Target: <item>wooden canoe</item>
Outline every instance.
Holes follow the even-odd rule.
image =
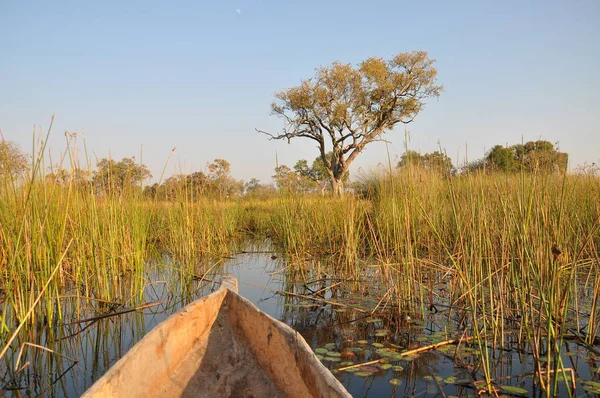
[[[237,279],[230,278],[224,280],[217,291],[193,302],[161,323],[139,341],[136,345],[85,392],[84,397],[320,397],[351,397],[336,378],[320,362],[304,339],[290,327],[262,312],[250,302],[237,294]]]

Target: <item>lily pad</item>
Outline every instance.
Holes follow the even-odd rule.
[[[455,380],[454,384],[461,385],[467,385],[471,383],[471,380],[469,379],[457,379],[459,380]]]
[[[375,366],[365,365],[366,366],[361,366],[360,369],[362,371],[373,373],[375,373],[379,372],[379,368]]]
[[[526,389],[514,386],[500,386],[503,391],[509,394],[516,395],[526,395],[529,393]]]
[[[398,372],[400,372],[404,370],[404,367],[403,367],[399,365],[394,365],[396,366],[392,366],[392,370]]]
[[[436,384],[429,384],[426,389],[426,392],[429,394],[436,394],[439,392]]]
[[[380,329],[375,332],[375,336],[380,337],[387,336],[390,332],[389,330],[385,329]]]
[[[448,377],[443,380],[445,382],[443,383],[450,384],[454,384],[456,382],[456,378],[455,376],[452,376]]]
[[[384,346],[384,345],[380,343],[372,343],[372,346],[379,348],[385,347]]]
[[[355,372],[354,374],[361,377],[368,377],[372,375],[373,374],[369,372],[357,371],[359,372]]]
[[[316,354],[316,358],[320,360],[323,360],[324,358],[322,355],[318,354]]]
[[[393,378],[389,380],[389,383],[395,386],[397,386],[401,384],[401,380],[394,378]]]
[[[327,343],[326,345],[325,343],[325,348],[329,349],[330,350],[336,348],[336,343]]]
[[[581,381],[584,390],[588,392],[596,394],[600,394],[600,382],[588,381]]]
[[[341,360],[340,358],[336,357],[325,357],[325,361],[326,360],[333,362],[340,362]]]
[[[340,365],[342,367],[350,366],[354,364],[356,362],[348,361],[343,361],[345,362],[341,362]]]
[[[359,344],[364,344],[362,345],[367,344],[370,343],[366,340],[360,340],[356,342]]]
[[[352,373],[358,372],[359,370],[359,369],[355,367],[353,368],[345,369],[344,371]]]
[[[395,353],[391,352],[387,349],[383,348],[378,348],[380,349],[375,350],[375,354],[376,353],[381,356],[393,356],[394,354]]]
[[[318,347],[320,348],[316,348],[315,351],[317,353],[323,354],[328,352],[329,350],[326,348]]]
[[[390,364],[381,364],[380,363],[379,368],[383,370],[388,370],[392,368],[392,365]]]
[[[333,351],[328,351],[326,354],[327,356],[332,357],[341,357],[341,353]]]

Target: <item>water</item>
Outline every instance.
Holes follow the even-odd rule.
[[[285,322],[300,332],[315,351],[319,349],[341,354],[339,358],[325,354],[323,361],[354,397],[401,397],[474,396],[478,394],[472,383],[475,378],[481,380],[481,369],[476,369],[478,351],[466,342],[458,349],[453,345],[407,357],[397,357],[401,351],[440,342],[454,337],[460,329],[460,323],[446,309],[431,311],[424,320],[409,320],[389,307],[374,317],[364,310],[381,304],[373,291],[356,290],[354,283],[336,280],[307,266],[308,279],[317,283],[291,283],[284,262],[269,253],[241,253],[215,269],[205,277],[216,280],[223,274],[233,275],[239,279],[239,293],[270,315]],[[214,290],[217,284],[181,277],[175,267],[152,267],[149,284],[144,293],[144,302],[160,303],[142,311],[109,317],[95,322],[86,322],[50,328],[40,327],[22,337],[22,341],[33,341],[54,351],[53,353],[26,346],[18,367],[23,369],[14,376],[6,372],[0,381],[5,396],[79,396],[100,377],[144,335],[163,320],[189,302]],[[541,396],[541,391],[536,390],[530,373],[534,369],[532,357],[515,351],[493,351],[493,378],[499,380],[497,385],[509,385],[524,388],[529,396]],[[598,380],[598,358],[590,357],[588,350],[568,341],[563,350],[565,367],[573,368],[577,376],[576,396],[586,396],[580,380]],[[380,370],[375,364],[360,368],[359,372],[335,371],[343,365],[368,362],[382,358],[393,368]],[[322,300],[315,301],[302,297],[278,294],[278,290],[290,291],[300,295],[309,295],[320,291]],[[566,382],[559,381],[559,396],[568,396]],[[17,364],[18,352],[12,352],[8,359],[11,364]],[[339,302],[344,305],[331,305],[323,300]],[[392,379],[399,380],[399,385],[389,384]],[[158,263],[170,263],[168,257]]]

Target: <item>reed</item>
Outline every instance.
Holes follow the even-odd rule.
[[[479,350],[480,366],[488,393],[493,393],[494,359],[499,349],[513,349],[515,341],[526,352],[533,353],[537,383],[548,394],[556,390],[556,377],[566,369],[561,359],[562,338],[575,332],[589,342],[596,338],[600,329],[598,296],[600,232],[600,179],[588,176],[533,173],[509,174],[474,174],[455,176],[412,167],[364,176],[358,190],[363,199],[350,196],[338,199],[293,195],[281,196],[274,217],[273,232],[285,252],[301,257],[323,255],[340,259],[326,273],[349,279],[365,276],[361,266],[365,261],[379,265],[379,281],[384,281],[395,298],[398,313],[423,317],[431,304],[445,304],[464,312],[468,330]],[[291,262],[292,267],[301,270],[304,262]]]
[[[83,183],[73,178],[59,184],[45,178],[46,162],[43,142],[35,152],[30,175],[20,179],[7,176],[0,179],[0,303],[0,341],[8,342],[18,329],[26,333],[121,306],[133,307],[141,303],[152,280],[148,275],[159,268],[173,270],[182,284],[180,294],[190,298],[196,280],[216,266],[214,258],[228,255],[250,236],[268,240],[289,257],[288,274],[307,280],[324,275],[360,282],[353,289],[376,282],[400,316],[424,317],[431,304],[445,304],[464,319],[463,324],[479,350],[479,365],[488,392],[492,394],[496,351],[515,343],[534,356],[537,383],[549,394],[556,389],[556,375],[566,370],[561,360],[561,339],[575,334],[591,345],[600,333],[600,183],[598,177],[533,173],[451,175],[411,167],[363,176],[357,187],[357,194],[338,198],[286,193],[267,199],[238,198],[232,199],[191,198],[185,192],[168,202],[142,196],[142,186],[133,186],[117,194],[99,195],[89,181]],[[91,163],[75,156],[79,151],[70,140],[66,152],[52,172],[72,170]],[[2,354],[14,358],[23,342],[40,343],[17,338],[14,345],[2,344]],[[319,264],[316,269],[307,269],[307,257]]]
[[[39,151],[35,151],[32,172],[23,178],[0,177],[0,301],[2,308],[0,315],[0,335],[2,358],[10,344],[8,340],[18,327],[24,331],[37,327],[45,327],[83,318],[116,306],[135,306],[143,300],[145,288],[151,283],[149,276],[149,261],[168,254],[171,264],[165,267],[175,267],[190,280],[202,275],[212,267],[211,262],[202,260],[216,256],[221,257],[230,254],[245,228],[244,223],[259,223],[248,216],[243,220],[244,209],[240,201],[188,200],[166,203],[143,197],[141,186],[132,186],[117,194],[98,194],[90,182],[69,178],[59,183],[46,178],[46,158],[42,144]],[[59,164],[51,171],[65,175],[80,165],[79,159],[69,158],[69,153],[78,153],[75,148],[69,147]],[[74,306],[65,307],[64,296],[79,297]]]

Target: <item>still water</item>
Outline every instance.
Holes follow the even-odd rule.
[[[239,279],[239,293],[265,312],[297,329],[352,395],[356,397],[422,397],[477,396],[473,381],[482,379],[481,370],[477,368],[477,350],[467,343],[458,346],[449,345],[414,355],[400,356],[400,352],[449,340],[460,332],[461,324],[441,303],[428,312],[424,319],[412,319],[406,314],[399,314],[388,302],[381,300],[375,284],[366,290],[363,283],[337,279],[307,264],[306,272],[300,279],[291,275],[283,260],[252,247],[248,252],[220,261],[208,267],[203,263],[199,269],[210,269],[203,280],[182,274],[168,257],[150,264],[147,284],[142,302],[154,304],[145,309],[91,321],[70,323],[52,328],[40,326],[21,338],[21,343],[34,342],[53,351],[49,352],[36,347],[24,346],[21,358],[16,350],[7,359],[9,364],[18,364],[16,374],[0,368],[0,397],[40,396],[75,397],[80,395],[152,328],[191,301],[214,290],[218,284],[205,281],[217,280],[223,275],[232,275]],[[534,362],[520,351],[505,350],[490,352],[494,366],[492,377],[516,396],[541,396],[541,391],[535,389],[531,375]],[[598,382],[598,359],[573,343],[566,342],[563,352],[566,366],[574,369],[577,380],[574,396],[594,396],[585,391],[580,380]],[[568,396],[569,380],[558,380],[558,396]],[[373,361],[384,358],[382,363],[337,371],[341,367]],[[374,316],[369,313],[376,307],[380,309]],[[277,293],[292,291],[293,295]]]

